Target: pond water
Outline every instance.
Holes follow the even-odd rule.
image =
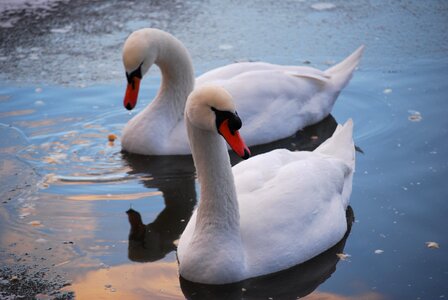
[[[4,264],[44,264],[73,282],[66,289],[74,291],[79,299],[115,298],[122,299],[282,299],[436,299],[448,297],[448,231],[445,217],[448,212],[446,179],[448,174],[448,120],[446,116],[448,88],[445,78],[448,74],[447,4],[443,1],[390,3],[386,1],[333,2],[293,1],[275,3],[260,1],[223,3],[202,1],[145,4],[137,13],[131,2],[101,1],[88,4],[77,1],[48,1],[46,8],[35,8],[31,11],[2,12],[0,96],[0,196],[0,258]],[[120,138],[122,128],[133,115],[121,106],[126,81],[120,63],[121,45],[129,32],[144,26],[155,26],[169,31],[180,38],[192,53],[197,73],[237,60],[259,60],[289,64],[310,63],[321,70],[344,57],[364,42],[367,48],[359,69],[337,101],[331,117],[289,139],[269,146],[311,149],[334,130],[335,122],[341,123],[352,117],[355,124],[354,139],[358,149],[349,220],[354,216],[351,231],[338,245],[310,262],[273,276],[222,287],[196,286],[179,278],[174,246],[198,200],[198,186],[190,157],[146,157],[121,153]],[[138,110],[148,104],[157,92],[161,75],[154,69],[143,81]],[[119,136],[113,143],[108,141],[109,133]],[[440,248],[428,247],[427,242],[437,242]],[[75,19],[74,14],[83,12],[83,18]],[[115,24],[106,30],[104,25]]]

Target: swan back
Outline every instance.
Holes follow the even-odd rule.
[[[361,46],[344,60],[324,71],[305,66],[284,66],[260,62],[237,63],[215,69],[197,78],[196,86],[210,83],[222,86],[231,94],[242,119],[244,120],[245,124],[241,131],[249,145],[259,145],[292,135],[298,130],[321,120],[330,113],[338,96],[343,88],[348,84],[363,54],[364,46]]]

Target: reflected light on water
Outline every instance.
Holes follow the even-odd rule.
[[[378,293],[372,292],[367,292],[363,294],[359,294],[354,296],[347,296],[339,295],[331,293],[323,292],[316,292],[301,299],[312,300],[378,300],[385,299],[387,298]]]
[[[24,110],[20,110],[5,112],[1,112],[0,114],[0,118],[15,116],[19,116],[32,114],[36,111],[32,109],[26,109]]]
[[[107,269],[94,270],[81,277],[76,278],[73,284],[65,289],[76,292],[77,299],[129,299],[133,300],[146,299],[186,299],[179,286],[178,267],[176,262],[154,262],[143,264],[128,264],[111,267]],[[315,300],[378,300],[387,299],[384,295],[374,292],[365,292],[350,296],[341,295],[327,292],[316,291],[300,299]],[[253,299],[250,295],[245,296],[245,289],[242,289],[240,293],[235,297],[231,297],[231,299]]]
[[[35,128],[39,127],[52,126],[56,124],[57,122],[56,120],[50,119],[44,119],[44,120],[26,121],[21,121],[17,124],[21,127]]]
[[[145,192],[130,194],[84,194],[67,196],[66,198],[67,200],[86,201],[110,200],[137,200],[142,199],[148,197],[162,195],[162,193],[158,191],[154,191],[152,192]]]
[[[94,270],[79,278],[75,279],[75,282],[66,289],[76,292],[77,299],[184,299],[183,295],[179,286],[177,266],[177,262],[156,262],[149,264],[128,264],[111,267],[107,269]]]

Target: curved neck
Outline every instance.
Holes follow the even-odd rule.
[[[154,106],[163,106],[165,110],[165,116],[177,121],[182,120],[187,98],[193,89],[195,80],[193,67],[191,58],[187,50],[182,43],[170,34],[158,30],[152,31],[149,40],[156,45],[157,54],[155,58],[154,63],[160,68],[162,75],[162,82],[158,94],[154,100]]]
[[[223,231],[233,234],[234,238],[239,239],[239,211],[235,186],[228,151],[224,139],[216,133],[197,128],[190,124],[188,118],[186,118],[188,134],[194,162],[197,172],[200,185],[200,201],[197,213],[197,217],[195,230],[195,234],[204,234],[204,231],[209,232]]]

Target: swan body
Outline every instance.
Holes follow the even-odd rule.
[[[205,86],[194,90],[188,99],[185,113],[186,123],[194,161],[200,184],[200,201],[179,240],[177,252],[180,274],[184,278],[191,281],[208,284],[226,284],[283,270],[308,260],[330,248],[342,239],[347,229],[345,214],[352,188],[352,180],[355,164],[355,150],[352,136],[353,124],[350,119],[343,126],[339,125],[334,134],[314,151],[293,152],[281,149],[256,156],[231,168],[226,145],[222,136],[239,155],[245,154],[232,138],[228,138],[217,129],[211,107],[221,106],[219,110],[236,111],[231,102],[232,97],[224,90],[217,92],[215,87]],[[229,104],[216,103],[215,98],[225,99]],[[234,130],[235,136],[239,136],[238,131]]]
[[[148,155],[171,155],[191,153],[188,141],[183,114],[187,97],[193,88],[211,84],[225,88],[232,96],[241,118],[246,122],[241,132],[249,146],[263,144],[290,136],[300,129],[320,121],[329,114],[340,92],[348,83],[361,57],[364,47],[360,47],[342,62],[324,71],[309,67],[297,66],[285,66],[259,62],[235,63],[212,70],[195,79],[191,59],[188,52],[179,40],[167,33],[156,29],[147,28],[136,31],[129,36],[123,48],[123,57],[128,83],[124,104],[130,110],[136,105],[140,80],[153,64],[159,65],[162,73],[162,82],[158,94],[150,104],[128,122],[123,131],[122,138],[122,148],[129,152]]]

